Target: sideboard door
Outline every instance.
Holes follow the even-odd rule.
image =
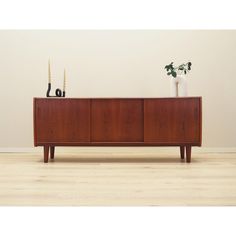
[[[90,142],[90,99],[69,99],[51,98],[49,99],[35,99],[35,133],[36,143],[56,143],[60,144],[67,143]]]
[[[168,144],[189,143],[200,144],[201,140],[200,134],[201,136],[200,128],[201,130],[201,100],[198,98],[164,98],[160,99],[145,99],[144,106],[144,142],[150,142]]]
[[[143,142],[143,99],[91,99],[91,142]]]

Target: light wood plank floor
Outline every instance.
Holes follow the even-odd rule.
[[[42,153],[0,153],[0,205],[10,206],[16,206],[20,205],[29,206],[79,206],[83,205],[90,206],[182,206],[188,205],[195,206],[209,206],[236,205],[236,153],[193,153],[193,159],[191,164],[181,162],[177,151],[175,154],[149,153],[142,152],[132,153],[103,153],[99,152],[87,153],[56,153],[56,159],[45,165],[42,161]]]

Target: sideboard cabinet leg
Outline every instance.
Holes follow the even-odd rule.
[[[186,146],[186,157],[187,163],[190,163],[191,161],[191,146],[187,145],[189,146]]]
[[[53,159],[54,159],[55,147],[56,146],[50,146],[50,158]]]
[[[44,148],[44,163],[48,163],[49,150],[49,146],[47,145],[45,145]]]
[[[185,146],[180,146],[180,151],[181,159],[184,159],[185,155]]]

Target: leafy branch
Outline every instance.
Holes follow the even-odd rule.
[[[184,64],[179,65],[178,67],[174,67],[173,64],[173,62],[169,63],[171,64],[165,66],[166,72],[167,70],[167,75],[172,75],[175,79],[177,75],[177,71],[178,73],[180,70],[181,75],[182,73],[187,74],[187,72],[191,70],[192,63],[190,62],[188,62]]]

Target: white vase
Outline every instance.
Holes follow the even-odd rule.
[[[170,91],[171,97],[183,97],[187,96],[187,83],[186,76],[184,75],[177,75],[176,78],[172,77],[169,79],[171,80],[170,85]]]

